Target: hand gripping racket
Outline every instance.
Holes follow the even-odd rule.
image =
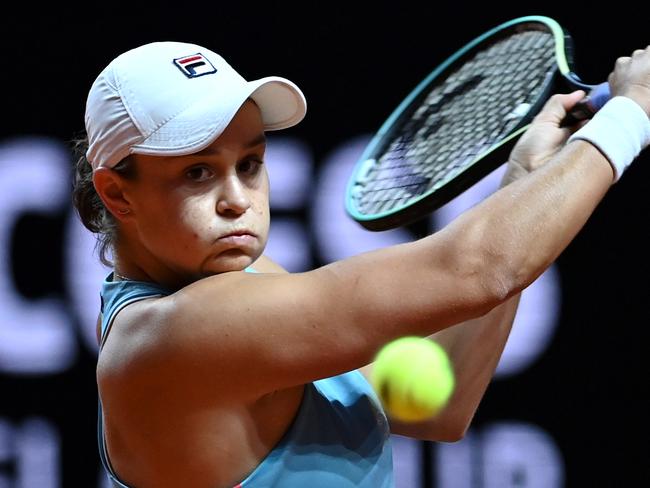
[[[369,230],[381,231],[409,224],[429,214],[480,180],[503,163],[514,143],[526,129],[551,95],[562,90],[584,89],[588,94],[568,115],[562,125],[568,125],[592,116],[610,97],[608,84],[589,85],[582,82],[572,70],[572,38],[554,19],[542,16],[528,16],[515,19],[493,28],[460,49],[428,75],[403,101],[379,129],[356,164],[346,189],[346,210],[353,219]]]

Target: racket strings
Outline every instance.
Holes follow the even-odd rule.
[[[369,215],[390,211],[406,206],[416,199],[429,194],[466,169],[516,127],[527,114],[530,106],[537,98],[555,69],[555,39],[551,31],[529,30],[512,34],[477,52],[442,80],[433,79],[433,85],[415,110],[407,117],[403,117],[391,133],[391,138],[366,175],[363,183],[354,188],[353,197],[360,212]]]

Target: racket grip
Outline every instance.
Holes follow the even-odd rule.
[[[568,112],[566,116],[560,124],[561,127],[570,126],[575,124],[582,120],[589,119],[611,98],[609,83],[605,82],[596,86]]]

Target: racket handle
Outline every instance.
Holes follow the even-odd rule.
[[[560,125],[561,127],[573,125],[582,120],[591,118],[611,97],[609,83],[605,82],[595,86],[582,100],[581,100],[571,109]]]

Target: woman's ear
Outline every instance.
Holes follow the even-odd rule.
[[[127,220],[132,212],[130,203],[125,197],[123,179],[114,171],[108,168],[100,167],[95,170],[93,174],[93,183],[97,193],[106,207],[116,219],[123,221]]]

